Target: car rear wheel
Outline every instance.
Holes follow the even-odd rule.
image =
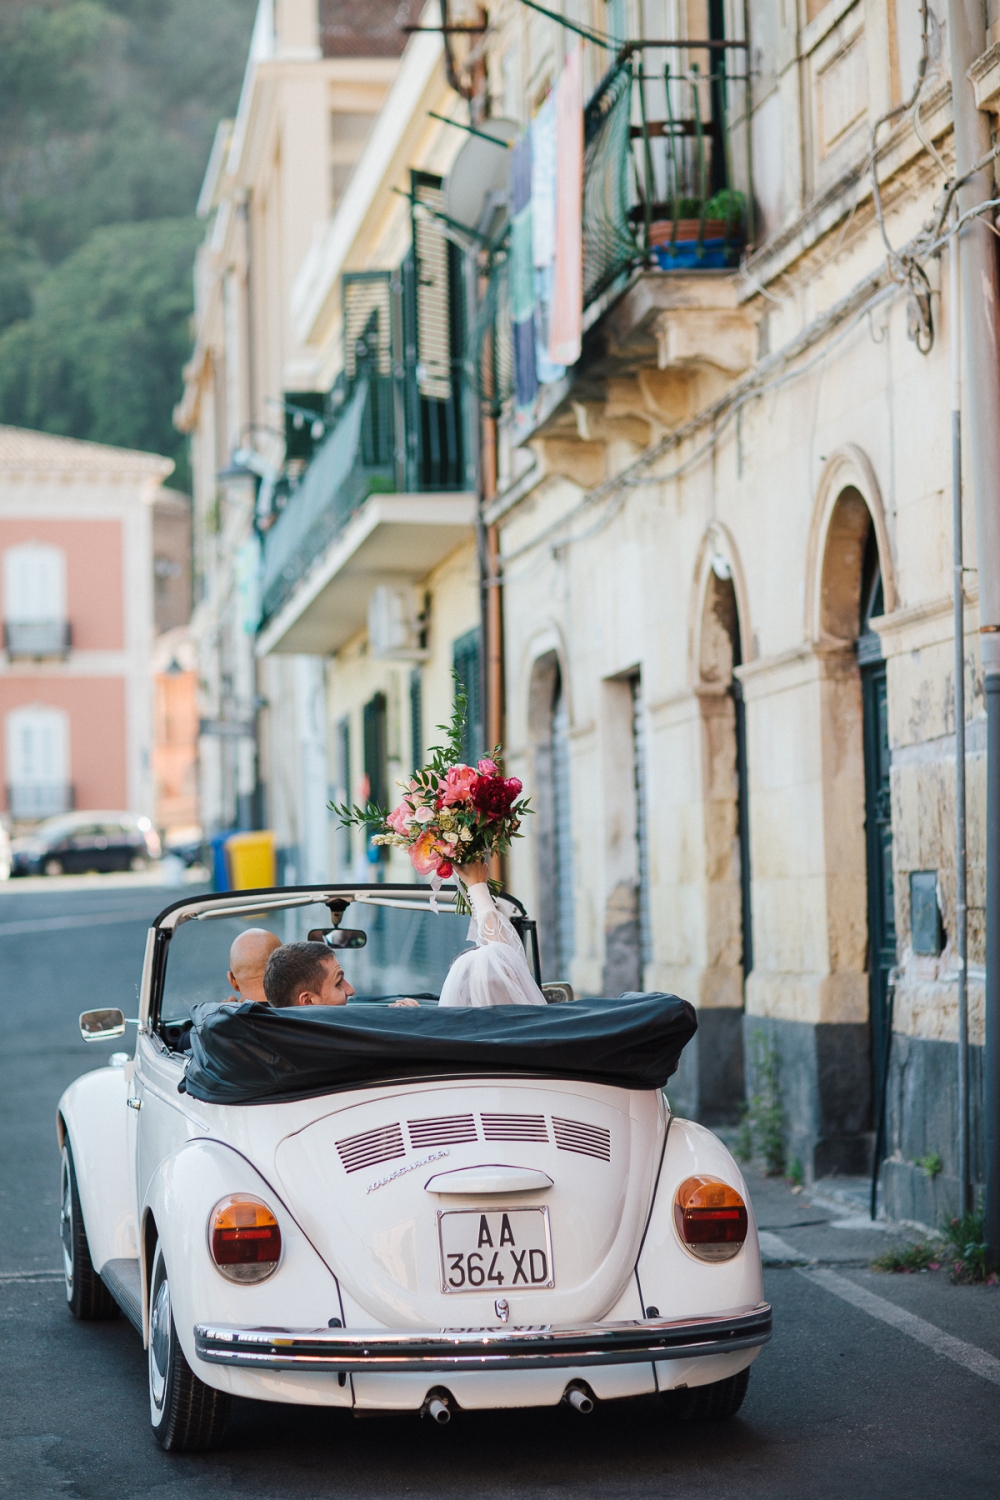
[[[63,874],[63,866],[60,860],[54,858],[45,861],[44,868],[44,873],[48,876],[59,876]]]
[[[151,1282],[148,1366],[151,1423],[155,1437],[165,1450],[179,1452],[204,1451],[214,1446],[222,1436],[230,1404],[230,1395],[207,1386],[190,1369],[179,1344],[171,1308],[169,1282],[161,1248],[158,1244],[154,1256]]]
[[[724,1380],[688,1389],[663,1392],[663,1398],[670,1416],[675,1420],[686,1421],[726,1420],[736,1415],[744,1401],[747,1392],[750,1367]]]
[[[119,1307],[95,1270],[91,1258],[80,1202],[71,1150],[67,1139],[62,1148],[60,1225],[67,1301],[72,1316],[81,1320],[109,1320],[118,1316]]]

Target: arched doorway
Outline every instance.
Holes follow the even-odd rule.
[[[849,653],[855,658],[860,701],[851,719],[845,699],[839,717],[842,736],[860,736],[862,753],[866,952],[872,1116],[877,1118],[889,1025],[888,1010],[889,974],[897,959],[892,858],[891,767],[886,666],[879,637],[870,626],[894,602],[887,544],[880,506],[873,511],[867,497],[854,483],[833,489],[819,579],[818,643],[827,653]]]
[[[543,979],[569,981],[574,948],[574,912],[569,740],[569,709],[559,657],[553,649],[537,659],[532,670],[529,698],[529,725],[533,764],[533,805],[532,834],[535,848],[536,900]]]
[[[753,966],[748,765],[745,703],[738,671],[744,658],[739,602],[729,548],[713,533],[703,554],[699,580],[694,686],[700,709],[703,852],[703,911],[704,935],[698,991],[699,1033],[687,1063],[682,1059],[684,1106],[708,1124],[736,1123],[744,1105],[743,1022],[745,980]]]
[[[897,948],[894,907],[889,733],[886,665],[878,636],[871,628],[870,621],[884,613],[884,590],[875,527],[869,526],[863,562],[857,652],[861,680],[865,781],[865,820],[868,928],[869,1007],[873,1072],[873,1095],[876,1118],[881,1105],[882,1075],[888,1040],[889,1018],[888,1014],[889,974],[896,962]]]

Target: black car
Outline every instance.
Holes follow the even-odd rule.
[[[49,875],[136,870],[143,869],[160,855],[159,838],[148,819],[121,812],[86,811],[53,817],[40,824],[33,834],[13,841],[11,851],[11,876]]]

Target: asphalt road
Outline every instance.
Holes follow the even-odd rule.
[[[746,1405],[730,1423],[683,1427],[666,1423],[655,1399],[609,1405],[584,1418],[564,1409],[490,1415],[461,1414],[443,1430],[412,1417],[359,1419],[326,1410],[236,1402],[221,1451],[197,1458],[164,1454],[149,1432],[144,1353],[128,1322],[81,1325],[68,1316],[61,1282],[44,1275],[58,1267],[58,1166],[53,1117],[60,1092],[78,1073],[102,1064],[111,1047],[84,1047],[76,1028],[77,1012],[94,1004],[117,1004],[132,1012],[148,918],[178,894],[145,886],[27,891],[13,885],[0,897],[0,1496],[83,1497],[92,1500],[195,1500],[253,1495],[256,1500],[318,1500],[322,1497],[507,1500],[511,1497],[677,1497],[837,1500],[855,1494],[904,1500],[962,1500],[996,1493],[1000,1468],[1000,1290],[950,1288],[942,1273],[895,1278],[863,1269],[887,1238],[859,1228],[833,1229],[838,1214],[754,1176],[752,1187],[759,1220],[775,1237],[764,1282],[775,1311],[775,1337],[754,1365]]]

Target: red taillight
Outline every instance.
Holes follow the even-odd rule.
[[[263,1280],[273,1272],[280,1260],[282,1244],[280,1230],[274,1215],[262,1201],[243,1195],[234,1195],[221,1201],[210,1216],[209,1233],[211,1252],[217,1268],[230,1279],[245,1282]]]
[[[731,1259],[739,1252],[748,1234],[748,1216],[744,1201],[735,1189],[718,1179],[705,1176],[693,1176],[681,1183],[675,1195],[675,1220],[679,1236],[691,1253],[704,1260],[719,1261]]]

